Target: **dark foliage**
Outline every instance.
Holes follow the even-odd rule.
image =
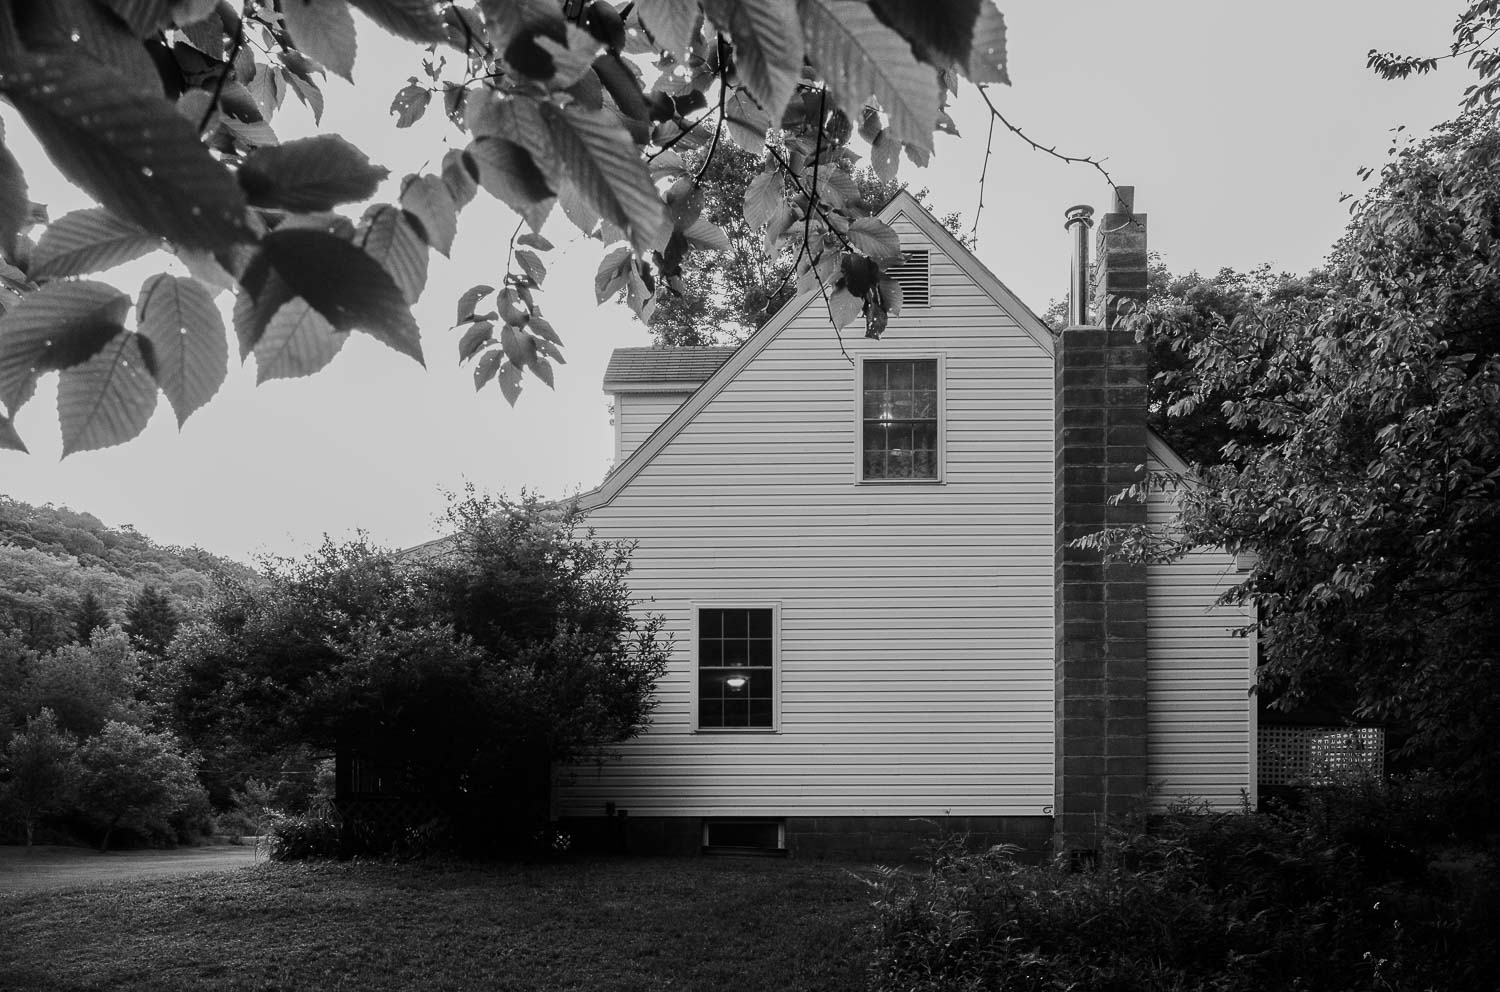
[[[1500,957],[1500,878],[1492,861],[1470,850],[1458,864],[1443,861],[1431,834],[1407,858],[1391,859],[1388,848],[1359,843],[1361,838],[1389,826],[1397,834],[1422,812],[1408,804],[1430,798],[1420,788],[1398,795],[1333,788],[1308,797],[1306,808],[1278,815],[1179,812],[1156,822],[1151,833],[1122,834],[1098,867],[1082,871],[1020,865],[1003,849],[973,855],[956,842],[939,845],[930,874],[917,878],[893,873],[884,878],[878,901],[877,987],[884,990],[1048,990],[1078,988],[1140,992],[1204,989],[1244,992],[1268,989],[1344,992],[1377,988],[1398,992],[1477,992],[1491,988]]]
[[[146,585],[127,608],[123,628],[137,648],[159,657],[163,657],[175,633],[180,621],[170,599],[153,585]]]
[[[201,621],[184,626],[169,652],[177,677],[174,708],[179,725],[205,756],[205,778],[220,805],[250,777],[271,783],[288,755],[337,751],[381,769],[382,794],[394,798],[423,796],[474,804],[484,796],[502,796],[553,764],[603,760],[611,746],[640,732],[648,722],[654,682],[665,666],[658,619],[636,616],[626,584],[630,548],[596,540],[580,530],[577,511],[528,498],[515,503],[472,496],[452,509],[454,537],[404,555],[385,554],[363,543],[327,545],[305,561],[270,563],[267,587],[228,589]]]

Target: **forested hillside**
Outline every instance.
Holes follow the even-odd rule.
[[[193,605],[211,592],[216,574],[254,582],[256,573],[250,568],[195,548],[189,549],[159,545],[130,527],[110,528],[91,514],[50,505],[38,507],[0,495],[0,632],[16,630],[29,647],[44,651],[88,637],[79,635],[78,622],[91,594],[107,623],[125,622],[128,608],[148,586],[165,597],[179,616],[193,612]]]

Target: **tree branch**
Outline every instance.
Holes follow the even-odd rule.
[[[210,102],[205,111],[196,131],[201,136],[208,126],[214,112],[217,108],[229,74],[233,71],[235,60],[245,41],[243,17],[237,26],[233,43],[215,85]]]
[[[1058,152],[1055,146],[1044,146],[1024,133],[1022,129],[1008,120],[994,105],[984,84],[977,87],[989,110],[993,119],[997,120],[1034,150],[1041,151],[1067,164],[1084,164],[1092,167],[1100,173],[1113,191],[1119,193],[1119,188],[1099,160],[1084,156],[1070,156]]]

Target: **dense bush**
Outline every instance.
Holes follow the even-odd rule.
[[[280,861],[335,858],[340,854],[341,819],[330,801],[318,802],[304,814],[298,815],[275,814],[270,821],[270,850],[272,859]]]
[[[881,990],[1117,990],[1135,992],[1198,989],[1232,992],[1273,989],[1337,992],[1378,989],[1394,992],[1457,992],[1494,988],[1500,908],[1494,863],[1475,853],[1445,872],[1430,846],[1409,848],[1406,856],[1391,859],[1387,845],[1361,845],[1359,834],[1410,837],[1401,819],[1413,811],[1397,791],[1380,797],[1393,831],[1368,816],[1368,799],[1327,790],[1297,809],[1279,815],[1179,812],[1153,824],[1152,831],[1120,836],[1095,867],[1082,871],[1020,865],[1005,848],[974,854],[955,841],[937,845],[930,873],[917,877],[890,872],[879,885],[877,983]]]

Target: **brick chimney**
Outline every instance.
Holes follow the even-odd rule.
[[[1108,498],[1142,477],[1147,457],[1146,393],[1147,353],[1131,332],[1115,327],[1120,303],[1130,299],[1143,304],[1147,290],[1146,215],[1134,213],[1134,187],[1118,187],[1113,210],[1102,217],[1097,230],[1097,260],[1089,278],[1088,231],[1093,224],[1091,207],[1071,207],[1066,224],[1073,238],[1073,270],[1070,288],[1069,325],[1058,338],[1055,363],[1056,539],[1055,576],[1055,690],[1056,719],[1054,849],[1084,856],[1098,848],[1106,826],[1140,810],[1146,788],[1146,573],[1143,565],[1104,562],[1099,554],[1068,546],[1074,539],[1107,527],[1146,523],[1146,506],[1133,500],[1111,507]]]

